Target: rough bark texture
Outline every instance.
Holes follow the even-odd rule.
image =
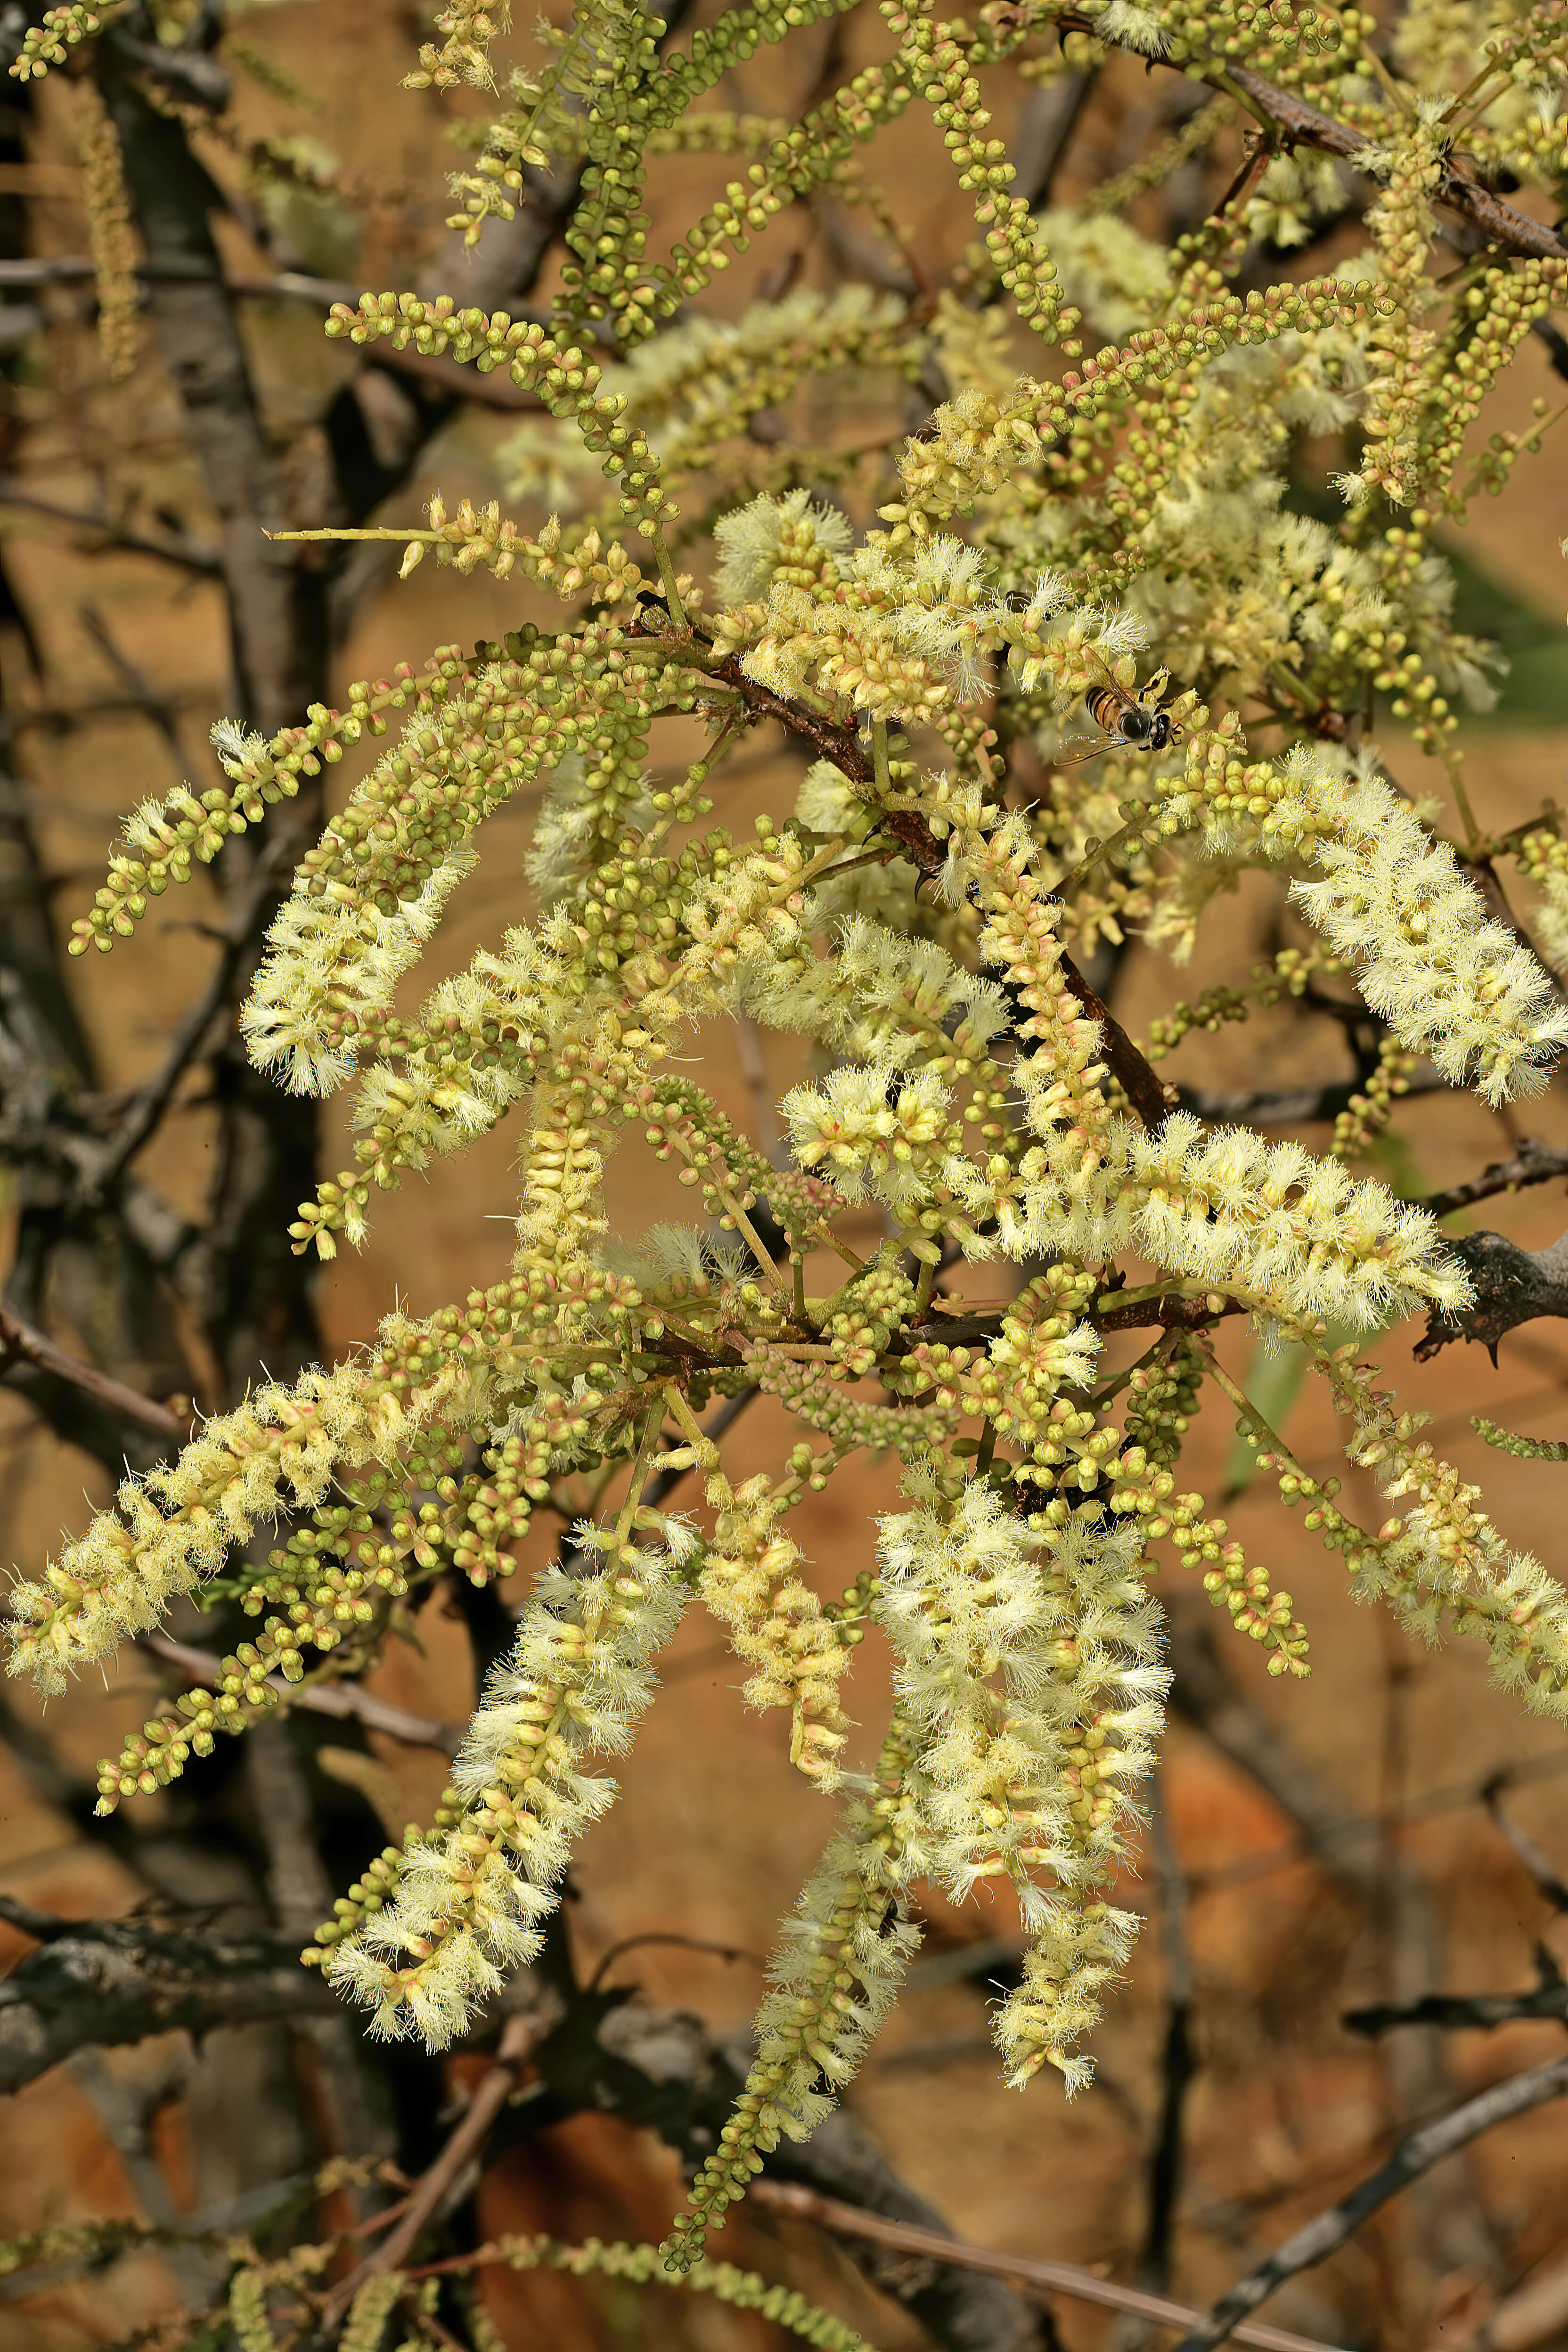
[[[0,1986],[0,2092],[13,2093],[79,2049],[131,2042],[180,2027],[199,2036],[221,2026],[327,2014],[339,2007],[318,1973],[300,1969],[297,1940],[275,1936],[167,1931],[135,1922],[89,1921],[76,1925],[25,1913],[25,1907],[0,1898],[0,1916],[26,1931],[48,1937]]]

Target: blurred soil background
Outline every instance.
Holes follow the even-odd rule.
[[[1181,1678],[1156,1799],[1162,1832],[1124,1895],[1148,1923],[1097,2040],[1097,2084],[1070,2107],[1048,2076],[1021,2097],[1004,2090],[987,2035],[988,1985],[1005,1977],[1018,1921],[1003,1899],[962,1912],[930,1895],[926,1955],[849,2103],[963,2236],[1135,2277],[1147,2251],[1152,2171],[1175,2025],[1190,2043],[1168,2291],[1201,2304],[1376,2163],[1405,2124],[1562,2049],[1561,2022],[1358,2039],[1343,2012],[1430,1991],[1524,1990],[1542,1953],[1568,1967],[1568,1902],[1520,1859],[1521,1837],[1568,1879],[1568,1744],[1489,1685],[1479,1646],[1425,1651],[1345,1594],[1342,1565],[1252,1488],[1227,1510],[1233,1531],[1291,1592],[1313,1639],[1310,1681],[1277,1683],[1179,1570],[1161,1579]],[[119,814],[143,796],[211,778],[205,730],[228,707],[226,614],[215,582],[51,515],[140,516],[208,545],[214,530],[175,394],[147,335],[135,377],[109,387],[77,288],[28,293],[44,322],[14,353],[4,394],[0,559],[9,602],[0,637],[16,786],[42,872],[29,871],[11,830],[0,924],[43,901],[60,933],[89,901]],[[828,1814],[786,1762],[778,1719],[745,1712],[736,1666],[694,1613],[679,1639],[614,1811],[581,1850],[566,1917],[582,1975],[625,1939],[666,1933],[724,1949],[650,1941],[612,1961],[608,1979],[729,2032],[748,2019],[776,1927],[826,1836]],[[230,2206],[303,2163],[326,2060],[306,2034],[263,2026],[83,2053],[20,2094],[0,2128],[0,2236],[93,2213],[181,2216]],[[0,1755],[0,1887],[42,1908],[85,1918],[154,1903],[250,1917],[263,1902],[244,1832],[268,1793],[241,1741],[103,1827],[89,1822],[91,1772],[166,1685],[135,1654],[47,1707],[10,1685]],[[1551,2105],[1446,2165],[1264,2315],[1333,2344],[1467,2345],[1497,2299],[1530,2284],[1540,2312],[1511,2344],[1568,2342],[1568,2117]],[[375,287],[408,284],[443,234],[446,118],[472,101],[397,89],[424,19],[384,0],[318,0],[246,16],[245,37],[322,100],[308,117],[239,75],[233,113],[249,133],[301,126],[362,182],[363,215],[302,198],[281,226],[300,267]],[[1510,638],[1519,674],[1499,713],[1465,730],[1469,786],[1484,826],[1513,824],[1568,782],[1568,667],[1562,638],[1568,473],[1552,441],[1455,536],[1470,625]],[[1468,1423],[1475,1411],[1535,1436],[1568,1436],[1568,1329],[1539,1321],[1504,1339],[1496,1369],[1476,1346],[1413,1364],[1414,1325],[1389,1335],[1381,1360],[1486,1496],[1508,1538],[1568,1574],[1568,1468],[1489,1453]],[[361,1344],[395,1297],[420,1314],[502,1275],[510,1257],[513,1136],[506,1129],[373,1204],[370,1244],[315,1276],[324,1346]],[[479,2228],[658,2237],[679,2196],[675,2161],[649,2132],[581,2116],[507,2153],[482,2185]],[[206,877],[157,903],[136,941],[68,965],[69,996],[102,1090],[131,1090],[157,1066],[211,971],[216,902]],[[631,2343],[721,2348],[776,2341],[765,2323],[653,2292],[493,2273],[487,2292],[510,2344],[573,2352]],[[498,635],[536,609],[527,593],[426,566],[402,586],[377,552],[334,679],[382,676],[438,643]],[[363,361],[319,334],[319,307],[248,299],[239,312],[270,436],[293,452],[295,520],[313,519],[324,406]],[[168,2309],[186,2257],[142,2254],[0,2297],[0,2352],[88,2352]],[[0,1553],[30,1571],[110,1494],[106,1471],[0,1388]],[[1568,1146],[1563,1082],[1515,1119],[1493,1118],[1473,1097],[1428,1097],[1405,1108],[1377,1171],[1410,1193],[1463,1181],[1528,1135]],[[0,174],[16,253],[85,250],[66,76],[40,85]],[[1176,995],[1239,978],[1281,936],[1278,890],[1257,880],[1218,908],[1187,971],[1131,946],[1114,976],[1117,1013],[1135,1034]],[[1331,1024],[1286,1013],[1187,1042],[1162,1074],[1219,1088],[1325,1082],[1348,1067]],[[922,2340],[815,2231],[748,2213],[716,2250],[817,2293],[891,2352]],[[1058,176],[1063,202],[1144,152],[1169,120],[1170,89],[1123,61],[1100,79]],[[195,1333],[171,1364],[157,1319],[141,1361],[97,1328],[94,1271],[86,1262],[48,1299],[52,1335],[148,1392],[212,1402],[217,1373]],[[419,987],[532,911],[521,867],[531,811],[520,802],[489,824],[480,870],[457,897]],[[443,1759],[373,1734],[334,1838],[345,1878],[391,1826],[429,1816]],[[872,167],[933,276],[962,254],[967,223],[912,113],[873,150]],[[726,79],[715,104],[771,111],[883,51],[879,21],[863,11]],[[473,1696],[469,1627],[439,1592],[374,1686],[420,1714],[460,1720]],[[827,1589],[852,1579],[896,1490],[897,1465],[842,1473],[791,1522]],[[497,496],[510,415],[468,405],[439,432],[384,519],[415,521],[426,496]],[[864,217],[785,215],[710,298],[732,315],[798,251],[799,283],[831,283],[836,240],[861,254]],[[1298,1454],[1317,1476],[1345,1472],[1332,1412],[1228,1323],[1219,1352],[1237,1376],[1265,1381]],[[141,1164],[178,1211],[200,1216],[219,1129],[193,1076]],[[717,1029],[702,1076],[752,1130],[800,1070],[789,1041],[768,1041],[763,1084]],[[791,807],[801,762],[760,733],[720,793],[717,822]],[[683,1208],[680,1191],[634,1139],[610,1171],[611,1224],[627,1234]],[[728,173],[723,163],[669,159],[652,185],[655,251]],[[1558,1185],[1488,1202],[1476,1220],[1540,1247],[1568,1222]],[[1179,1475],[1215,1502],[1237,1471],[1230,1417],[1207,1412]],[[1563,390],[1531,341],[1485,422],[1526,430],[1532,398]],[[1055,2324],[1072,2352],[1152,2341],[1116,2315],[1061,2299]],[[902,388],[866,380],[842,403],[845,440],[901,416]],[[777,1460],[777,1427],[764,1401],[728,1441],[731,1477]],[[888,1663],[875,1634],[858,1655],[851,1713],[876,1721]],[[258,277],[277,264],[236,218],[217,220],[226,265]],[[1394,773],[1418,793],[1443,783],[1389,725],[1380,734]],[[328,1105],[322,1169],[349,1161],[347,1121]],[[1387,1507],[1353,1471],[1347,1503],[1373,1526]],[[1005,1277],[979,1266],[963,1287],[990,1297]],[[545,1557],[540,1532],[510,1591]],[[0,1270],[13,1245],[0,1195]]]

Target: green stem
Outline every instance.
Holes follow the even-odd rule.
[[[891,854],[887,848],[879,847],[869,851],[830,869],[821,877],[825,880],[836,879],[874,863],[886,863]]]
[[[1284,1454],[1288,1452],[1281,1438],[1246,1395],[1244,1391],[1223,1369],[1210,1346],[1200,1338],[1194,1338],[1194,1351],[1205,1360],[1209,1376],[1272,1452]]]
[[[691,635],[691,626],[678,583],[673,563],[660,530],[656,524],[652,532],[651,542],[670,615],[678,629],[684,635]]]
[[[1550,798],[1542,805],[1539,813],[1500,834],[1485,837],[1478,845],[1480,858],[1489,863],[1498,856],[1515,855],[1525,837],[1533,831],[1545,830],[1563,835],[1566,814]]]
[[[1451,100],[1439,120],[1444,124],[1449,123],[1460,109],[1474,101],[1470,121],[1463,125],[1454,124],[1454,137],[1458,137],[1462,131],[1470,129],[1484,107],[1501,94],[1500,90],[1491,93],[1483,100],[1476,97],[1489,80],[1500,73],[1505,83],[1510,79],[1507,68],[1490,62]]]
[[[1051,896],[1060,901],[1069,890],[1078,887],[1101,862],[1113,856],[1131,840],[1142,841],[1151,811],[1142,807],[1135,816],[1128,820],[1112,835],[1091,845],[1079,863],[1054,885]]]
[[[834,1234],[824,1220],[820,1220],[813,1231],[814,1235],[843,1259],[858,1273],[864,1271],[869,1261],[861,1258]]]
[[[663,1421],[664,1397],[661,1391],[649,1412],[633,1466],[631,1482],[617,1521],[616,1531],[617,1541],[624,1544],[627,1541],[651,1469],[652,1460]]]
[[[1279,127],[1268,114],[1241,89],[1230,80],[1223,68],[1216,68],[1203,76],[1210,87],[1232,100],[1256,121],[1271,140],[1278,136]]]
[[[889,751],[888,725],[886,719],[878,719],[871,722],[871,742],[875,779],[878,791],[885,802],[892,793]]]
[[[1450,784],[1465,830],[1468,860],[1472,863],[1479,862],[1481,837],[1462,777],[1458,759],[1444,761],[1447,768]]]
[[[679,1387],[673,1383],[668,1383],[663,1391],[666,1406],[697,1453],[699,1465],[706,1469],[717,1468],[719,1460],[717,1448],[702,1429]]]
[[[1268,665],[1268,674],[1274,677],[1294,697],[1298,699],[1310,715],[1315,716],[1323,709],[1324,705],[1321,698],[1283,662],[1275,661]]]
[[[937,1262],[922,1259],[919,1261],[920,1269],[917,1280],[913,1311],[916,1321],[920,1320],[929,1309],[938,1269]]]
[[[321,527],[303,530],[264,532],[270,541],[395,541],[399,543],[418,542],[430,545],[442,543],[449,535],[444,530],[406,527]]]

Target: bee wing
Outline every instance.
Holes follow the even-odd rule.
[[[1104,677],[1107,686],[1123,709],[1132,710],[1141,707],[1137,700],[1121,683],[1097,647],[1085,644],[1084,650],[1096,665]]]
[[[1127,747],[1109,733],[1096,739],[1089,740],[1076,739],[1052,755],[1048,763],[1051,767],[1058,769],[1074,766],[1104,753],[1121,751]]]

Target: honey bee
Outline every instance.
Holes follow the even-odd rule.
[[[1104,731],[1104,739],[1076,743],[1056,755],[1052,764],[1058,768],[1076,764],[1112,750],[1135,749],[1160,752],[1182,734],[1166,711],[1154,707],[1163,688],[1163,677],[1153,687],[1152,701],[1148,687],[1137,697],[1123,688],[1095,647],[1086,646],[1085,650],[1103,676],[1104,684],[1091,688],[1084,698],[1087,712]]]

